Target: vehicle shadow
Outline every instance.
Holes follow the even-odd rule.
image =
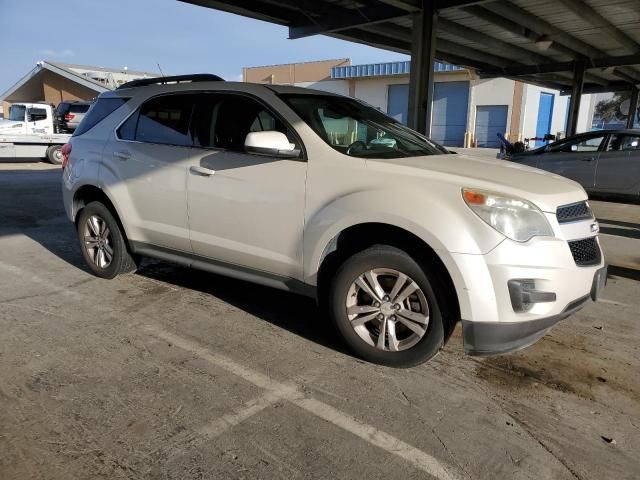
[[[136,274],[142,277],[210,295],[251,315],[325,347],[350,355],[350,353],[341,342],[328,318],[311,298],[218,275],[159,260],[144,258]],[[0,236],[19,233],[25,235],[71,266],[90,274],[80,250],[73,226],[69,223],[56,229],[55,233],[48,229],[38,228],[15,228],[10,230],[0,229]]]
[[[211,295],[247,313],[316,343],[348,355],[351,354],[341,342],[330,321],[313,299],[299,295],[230,278],[153,259],[144,259],[136,274],[143,277]]]
[[[330,321],[313,299],[291,293],[189,268],[163,261],[144,258],[136,275],[213,296],[234,307],[283,329],[328,348],[350,355],[338,337]],[[48,228],[26,228],[0,229],[0,236],[19,233],[25,235],[71,266],[90,274],[80,250],[72,223],[66,222],[53,231]]]

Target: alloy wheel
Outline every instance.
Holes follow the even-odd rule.
[[[346,301],[347,314],[352,327],[359,337],[371,346],[384,351],[400,351],[409,349],[418,343],[425,335],[429,324],[429,307],[424,292],[413,279],[397,270],[377,267],[362,274],[350,286]]]
[[[113,259],[114,253],[111,232],[105,220],[97,215],[92,215],[87,220],[85,224],[83,233],[84,237],[85,247],[89,258],[98,268],[105,269],[109,267]]]

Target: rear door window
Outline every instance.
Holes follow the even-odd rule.
[[[640,136],[636,135],[622,134],[613,134],[607,146],[607,152],[622,151],[635,151],[640,150]]]
[[[142,105],[140,109],[135,136],[135,140],[141,142],[185,146],[192,146],[189,130],[194,102],[196,96],[192,94],[176,94],[153,98]]]

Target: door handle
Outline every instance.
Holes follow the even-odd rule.
[[[191,166],[190,169],[191,173],[202,176],[211,176],[215,174],[215,170],[210,169],[205,167],[197,166]]]
[[[587,158],[583,158],[582,161],[589,162],[594,161],[595,159],[595,157],[589,157]]]
[[[120,159],[121,160],[128,160],[131,156],[131,154],[129,152],[125,151],[114,151],[113,154],[113,156]]]

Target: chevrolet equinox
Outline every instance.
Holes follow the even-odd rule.
[[[508,162],[456,155],[370,106],[348,97],[297,87],[227,82],[212,74],[136,80],[100,96],[63,150],[63,197],[68,218],[75,224],[84,260],[95,275],[109,279],[135,270],[143,255],[313,297],[322,305],[351,351],[369,361],[401,368],[422,363],[439,352],[460,320],[465,350],[468,354],[485,355],[514,351],[536,342],[549,328],[597,297],[606,279],[606,269],[597,236],[598,228],[582,186],[561,176]]]

